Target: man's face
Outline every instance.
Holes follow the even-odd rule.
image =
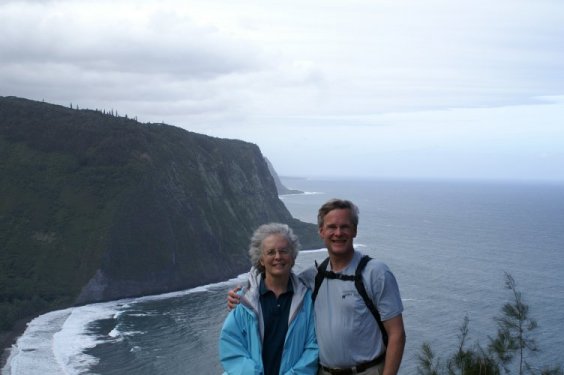
[[[343,255],[353,251],[353,240],[356,236],[357,232],[351,220],[351,213],[349,209],[335,209],[326,214],[323,221],[323,225],[319,230],[320,235],[325,244],[330,254],[339,255]]]
[[[265,268],[265,273],[270,276],[279,276],[288,275],[294,263],[292,256],[289,250],[289,246],[288,242],[284,236],[276,234],[265,237],[262,243],[262,253],[260,262]]]

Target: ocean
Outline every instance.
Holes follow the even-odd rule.
[[[511,301],[512,295],[504,286],[504,272],[512,274],[539,327],[533,333],[541,350],[528,361],[535,365],[563,364],[564,296],[564,183],[448,181],[327,180],[282,178],[288,188],[303,190],[305,194],[281,196],[282,200],[296,219],[315,223],[317,209],[323,202],[334,197],[350,199],[360,207],[359,231],[355,242],[357,249],[387,263],[396,276],[402,294],[407,343],[400,375],[417,374],[417,356],[424,341],[430,343],[438,356],[444,359],[452,353],[458,341],[459,329],[466,315],[470,319],[467,345],[487,345],[487,339],[496,333],[495,316],[499,316],[503,303]],[[2,370],[1,375],[108,374],[132,375],[221,374],[222,370],[218,361],[217,342],[219,331],[226,314],[226,291],[241,282],[242,277],[175,293],[95,304],[48,313],[33,320],[13,348],[7,364]],[[298,271],[327,256],[324,249],[300,253],[296,266]]]

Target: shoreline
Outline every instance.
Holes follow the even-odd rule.
[[[17,341],[18,338],[21,337],[27,328],[29,322],[35,318],[33,317],[19,319],[15,322],[11,330],[0,333],[0,369],[2,369],[6,366],[8,358],[10,354],[10,350]]]
[[[17,320],[13,325],[11,330],[0,332],[0,370],[2,370],[7,364],[12,348],[16,343],[19,338],[23,335],[31,321],[41,315],[57,310],[58,309],[49,309],[35,315]],[[242,277],[246,277],[246,272],[224,281],[194,287],[182,290],[165,292],[158,294],[153,294],[106,301],[100,302],[91,302],[94,303],[99,303],[116,302],[122,300],[127,300],[141,298],[166,298],[176,294],[181,294],[197,290],[203,287],[211,287],[227,283],[235,282]],[[302,250],[302,252],[313,252],[326,251],[326,249],[318,249]],[[64,309],[64,307],[60,307],[59,309]]]
[[[65,307],[61,306],[58,308],[48,309],[31,316],[19,319],[14,322],[13,327],[9,330],[0,332],[0,371],[7,365],[11,350],[18,340],[24,333],[28,327],[28,324],[34,319],[44,314],[58,310],[65,309]],[[117,302],[121,300],[128,300],[142,298],[166,298],[174,294],[185,293],[205,287],[223,284],[236,281],[236,279],[247,274],[243,273],[232,279],[215,283],[207,284],[186,289],[161,293],[157,294],[153,294],[131,297],[126,297],[113,300],[85,303],[84,305],[100,303],[104,303]],[[69,307],[79,307],[77,305]]]

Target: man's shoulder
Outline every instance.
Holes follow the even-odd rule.
[[[366,269],[371,270],[376,270],[380,271],[385,272],[390,270],[387,264],[382,261],[379,260],[374,258],[371,258],[369,262],[366,265]]]
[[[302,282],[311,289],[313,285],[317,271],[316,266],[312,265],[299,272],[298,275],[297,275]]]
[[[387,268],[389,267],[385,263],[374,257],[370,255],[355,249],[355,254],[353,260],[357,265],[360,262],[362,258],[367,257],[369,258],[369,260],[366,264],[366,267],[377,268]]]
[[[391,270],[386,263],[370,256],[369,255],[370,259],[366,264],[362,272],[364,278],[379,278],[377,279],[385,278],[387,274],[392,274]],[[366,255],[360,252],[356,251],[358,254],[359,263],[361,258]],[[356,264],[359,265],[358,261]]]

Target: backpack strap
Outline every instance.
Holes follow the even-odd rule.
[[[378,311],[372,300],[368,295],[366,291],[362,277],[362,273],[366,265],[371,259],[368,255],[364,255],[361,259],[355,271],[355,275],[347,275],[335,273],[332,271],[326,271],[329,260],[329,256],[319,265],[316,264],[317,272],[315,277],[314,288],[312,292],[312,299],[314,303],[324,278],[333,279],[337,279],[345,281],[354,281],[355,287],[362,298],[365,304],[376,320],[382,334],[382,337],[385,347],[388,343],[388,336]]]
[[[326,269],[329,262],[329,257],[328,257],[319,265],[317,265],[317,262],[315,262],[317,270],[316,276],[315,277],[314,288],[312,292],[312,299],[314,303],[318,292],[320,287],[326,274]]]
[[[379,312],[374,304],[372,300],[368,295],[365,288],[362,277],[362,273],[366,265],[371,258],[367,255],[364,255],[359,263],[355,272],[355,277],[354,282],[357,290],[363,299],[366,305],[376,320],[382,334],[382,338],[385,346],[387,347],[388,341],[388,337],[387,333],[380,316]]]

